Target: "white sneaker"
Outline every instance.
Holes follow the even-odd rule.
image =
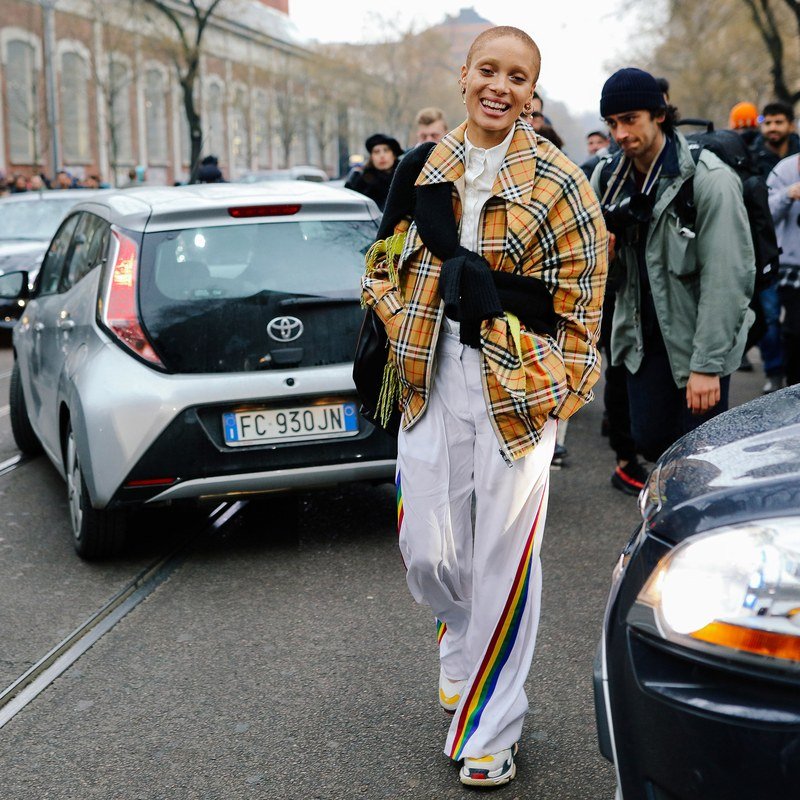
[[[467,680],[455,681],[450,680],[440,667],[439,690],[439,702],[443,709],[450,713],[454,713],[458,706],[461,695]]]
[[[513,780],[516,774],[516,767],[514,759],[519,747],[516,743],[512,748],[504,749],[497,753],[490,754],[479,758],[464,758],[459,775],[461,783],[470,786],[490,788],[506,784]]]

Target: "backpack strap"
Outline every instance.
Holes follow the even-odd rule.
[[[602,198],[606,191],[610,179],[618,162],[623,156],[622,152],[620,151],[614,154],[609,154],[601,158],[602,166],[599,179],[600,183],[600,197]]]
[[[687,227],[693,228],[695,224],[697,215],[697,210],[694,201],[694,174],[692,177],[684,182],[681,186],[676,197],[676,207],[680,221]],[[689,142],[689,148],[692,159],[696,168],[703,150],[703,147],[695,142]]]

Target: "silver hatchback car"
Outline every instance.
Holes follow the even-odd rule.
[[[118,551],[125,541],[126,510],[137,505],[321,486],[350,481],[391,479],[394,470],[395,442],[360,417],[351,373],[354,347],[360,321],[359,286],[364,254],[376,234],[378,210],[366,197],[301,181],[251,186],[232,184],[128,190],[80,203],[64,221],[51,242],[29,298],[25,272],[0,275],[0,296],[8,302],[27,301],[23,315],[13,332],[14,363],[10,399],[12,427],[17,444],[26,454],[44,450],[66,481],[76,551],[85,558],[102,557]]]

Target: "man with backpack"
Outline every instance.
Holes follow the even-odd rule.
[[[652,462],[682,435],[728,407],[729,375],[739,366],[754,313],[747,307],[754,288],[755,262],[749,221],[742,196],[742,184],[736,173],[706,148],[700,148],[696,163],[686,139],[675,130],[675,109],[667,104],[655,77],[641,70],[629,67],[613,74],[603,86],[600,111],[621,151],[598,164],[591,181],[601,201],[607,225],[615,237],[615,265],[620,280],[611,339],[612,362],[626,366],[632,434],[639,452]]]

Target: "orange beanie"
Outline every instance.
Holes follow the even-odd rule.
[[[747,102],[739,102],[731,109],[729,121],[729,127],[733,129],[747,128],[756,127],[758,123],[758,111],[754,104]]]

